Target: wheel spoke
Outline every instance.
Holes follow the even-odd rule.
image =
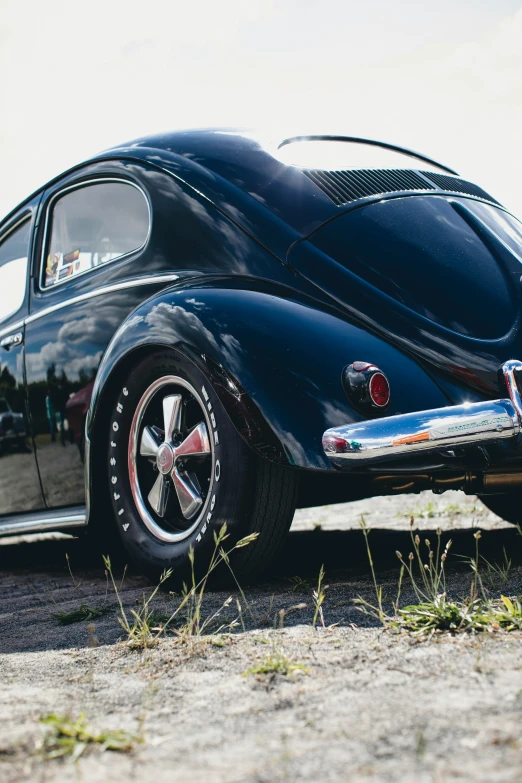
[[[209,455],[211,452],[211,447],[206,425],[200,422],[175,450],[176,458],[180,457],[201,456]]]
[[[148,500],[151,506],[157,515],[161,517],[164,517],[166,509],[169,491],[169,487],[167,481],[164,476],[159,474],[148,496]]]
[[[181,430],[182,399],[182,395],[171,395],[163,399],[163,413],[165,436],[164,435],[165,442],[170,442],[172,438],[173,433]]]
[[[175,467],[171,475],[172,479],[178,498],[183,516],[187,519],[191,519],[199,510],[203,504],[203,500],[195,482],[192,479],[189,473],[180,474]]]
[[[156,457],[160,446],[154,433],[150,427],[145,427],[142,434],[140,445],[140,455],[145,457],[154,458]]]

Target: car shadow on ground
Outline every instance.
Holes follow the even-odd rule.
[[[282,556],[277,563],[275,574],[289,577],[290,572],[310,576],[317,574],[322,564],[328,570],[342,569],[352,573],[369,573],[369,565],[366,544],[362,531],[358,529],[342,530],[323,530],[291,531]],[[396,551],[406,555],[413,549],[410,530],[394,530],[374,528],[370,532],[368,539],[376,573],[398,567]],[[517,529],[511,527],[483,531],[480,543],[480,554],[492,562],[504,562],[504,550],[512,560],[513,565],[522,563],[522,538]],[[477,529],[460,529],[444,531],[441,537],[443,547],[448,540],[452,540],[450,567],[462,563],[462,559],[475,556],[476,541],[473,535]],[[422,543],[428,538],[433,546],[437,541],[435,529],[416,529]]]
[[[285,578],[296,574],[310,576],[316,574],[322,565],[327,569],[341,569],[352,572],[368,572],[368,561],[365,539],[360,529],[339,530],[325,530],[318,528],[311,530],[290,531],[282,553],[268,578]],[[67,554],[75,569],[99,570],[105,584],[104,568],[101,555],[91,553],[82,537],[53,540],[39,540],[0,547],[0,579],[8,573],[13,577],[18,570],[25,575],[32,569],[42,576],[46,573],[50,575],[67,571]],[[411,531],[375,528],[370,531],[369,542],[376,571],[385,571],[397,565],[396,550],[407,554],[412,548]],[[514,565],[522,564],[522,537],[514,526],[481,532],[480,553],[490,561],[502,561],[506,551]],[[476,543],[473,535],[478,528],[461,528],[443,532],[441,540],[444,544],[452,539],[451,562],[456,565],[458,558],[474,557]],[[434,528],[419,529],[414,527],[423,542],[427,537],[434,543],[437,537]],[[134,573],[130,566],[127,573]]]
[[[108,583],[101,556],[92,555],[81,538],[18,543],[0,546],[0,588],[2,592],[0,651],[6,653],[85,648],[93,641],[88,621],[60,627],[53,615],[60,611],[70,611],[82,603],[92,606],[108,606],[112,613],[96,621],[96,637],[99,644],[115,644],[121,636],[115,597]],[[277,624],[278,611],[304,601],[306,609],[289,615],[285,620],[286,625],[310,623],[313,612],[312,593],[320,568],[324,566],[330,588],[325,608],[328,624],[366,626],[372,623],[354,608],[353,599],[360,594],[372,601],[373,591],[364,536],[359,529],[290,531],[283,553],[263,582],[243,586],[259,620],[258,628]],[[396,550],[407,556],[412,548],[411,531],[374,528],[368,535],[378,581],[393,591],[399,568]],[[514,527],[483,531],[480,544],[482,556],[492,562],[505,563],[506,554],[511,561],[511,570],[519,584],[522,561],[522,538]],[[476,543],[472,529],[459,529],[442,533],[443,546],[451,537],[453,544],[446,568],[449,581],[454,580],[458,589],[470,580],[469,558],[474,556]],[[133,608],[151,589],[151,582],[131,568],[127,568],[121,589],[121,596],[126,607]],[[205,607],[209,614],[222,605],[231,589],[210,590],[205,597]],[[159,594],[156,602],[165,608],[173,607],[176,599],[166,594]],[[422,541],[428,538],[435,543],[437,535],[433,529],[417,531]],[[123,562],[114,567],[118,582],[124,571]],[[221,615],[223,620],[233,620],[234,602],[229,612]]]

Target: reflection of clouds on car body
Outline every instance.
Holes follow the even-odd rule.
[[[202,339],[207,350],[211,349],[218,351],[218,345],[215,337],[203,324],[200,318],[195,314],[185,309],[181,306],[170,304],[165,301],[151,307],[150,312],[146,315],[144,320],[151,328],[150,336],[159,340],[170,340],[174,345],[177,341],[199,344]]]
[[[204,302],[200,302],[198,301],[194,298],[188,298],[184,301],[188,304],[189,304],[193,305],[196,309],[202,309],[206,307],[206,305]]]
[[[43,345],[38,353],[28,353],[26,356],[27,367],[31,374],[37,377],[44,377],[48,367],[53,364],[58,372],[66,371],[69,375],[77,375],[82,371],[90,371],[97,368],[102,356],[102,351],[98,351],[94,354],[90,354],[86,355],[82,352],[77,350],[67,342],[51,342]]]
[[[67,341],[79,344],[91,341],[94,342],[101,340],[109,340],[113,334],[119,322],[117,311],[111,318],[107,313],[108,308],[102,308],[99,314],[81,317],[81,318],[67,322],[58,330],[58,338],[60,342]]]

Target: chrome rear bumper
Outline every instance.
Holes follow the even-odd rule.
[[[510,397],[493,401],[466,404],[381,418],[329,429],[324,433],[322,442],[325,453],[333,463],[340,467],[379,460],[383,460],[400,455],[412,456],[427,450],[446,449],[473,444],[486,444],[516,437],[522,430],[522,401],[515,378],[515,373],[522,370],[522,362],[510,360],[501,367]]]

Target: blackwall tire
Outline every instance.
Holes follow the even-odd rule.
[[[129,557],[139,568],[155,578],[167,568],[173,568],[172,582],[179,585],[190,577],[189,550],[194,549],[196,577],[205,573],[214,549],[214,534],[226,523],[230,538],[227,545],[253,532],[260,534],[255,543],[234,553],[234,571],[241,579],[253,579],[268,567],[279,553],[292,520],[295,509],[299,477],[297,472],[261,460],[239,436],[209,381],[195,365],[177,351],[154,354],[138,363],[123,381],[112,410],[107,437],[106,459],[112,508],[119,536]]]

